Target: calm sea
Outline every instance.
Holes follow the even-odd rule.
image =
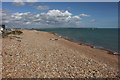
[[[56,33],[59,35],[72,40],[78,42],[86,43],[92,45],[93,45],[98,48],[103,48],[116,52],[120,51],[119,49],[118,51],[118,29],[114,29],[112,28],[108,29],[108,28],[103,29],[93,28],[95,29],[91,28],[54,28],[50,29],[39,29],[39,31],[44,31]]]

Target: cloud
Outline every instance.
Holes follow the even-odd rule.
[[[44,6],[40,5],[35,8],[38,10],[48,10],[50,8],[48,6]]]
[[[23,6],[27,3],[30,2],[28,3],[33,3],[39,1],[37,0],[13,0],[13,4],[17,6]]]
[[[2,10],[0,8],[0,24],[2,24]]]
[[[45,24],[56,25],[64,25],[72,23],[74,24],[76,21],[80,21],[80,17],[79,16],[75,17],[77,16],[72,16],[72,13],[71,13],[67,11],[63,11],[65,12],[58,10],[50,10],[46,13],[44,13],[40,14],[41,22]]]
[[[92,23],[97,21],[94,19],[93,19],[89,22],[93,22]]]
[[[39,0],[26,0],[26,2],[37,2]]]
[[[28,26],[32,25],[40,27],[68,27],[72,26],[70,27],[76,26],[80,26],[79,23],[80,25],[81,17],[78,15],[74,15],[70,12],[66,10],[67,11],[59,10],[49,10],[48,12],[44,13],[32,14],[34,13],[29,12],[19,13],[21,12],[11,13],[11,14],[4,11],[3,10],[2,18],[2,22],[5,24],[17,24],[17,26]]]
[[[25,5],[24,0],[14,0],[13,3],[13,4],[17,6],[21,6]]]
[[[0,16],[2,16],[2,20],[1,18],[2,22],[1,20],[0,22],[5,23],[7,23],[11,21],[11,19],[9,15],[10,15],[7,11],[3,10],[0,11]]]
[[[25,24],[31,24],[31,22],[25,22]]]
[[[86,14],[82,13],[84,14],[80,14],[80,17],[89,17],[91,15]]]
[[[39,0],[13,0],[13,2],[37,2]]]
[[[67,11],[64,12],[59,10],[49,10],[47,14],[47,15],[52,16],[65,17],[71,16],[73,14]]]

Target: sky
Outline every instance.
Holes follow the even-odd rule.
[[[2,2],[2,11],[1,9],[2,17],[2,23],[8,25],[12,27],[29,28],[69,28],[67,27],[74,28],[82,28],[80,27],[87,28],[117,28],[118,26],[118,3],[116,2],[31,2],[33,3],[27,2]]]
[[[119,2],[120,0],[0,0],[0,1],[5,2],[10,2],[17,1],[30,2]]]

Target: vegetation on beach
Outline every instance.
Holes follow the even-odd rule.
[[[19,35],[23,33],[22,31],[18,30],[13,30],[15,31],[6,32],[8,31],[3,32],[2,35],[3,38],[7,37],[7,36],[12,34],[13,35]]]

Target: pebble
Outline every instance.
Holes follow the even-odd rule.
[[[23,78],[30,77],[36,75],[35,77],[41,78],[42,77],[46,78],[53,77],[57,78],[58,77],[68,77],[72,78],[79,77],[87,78],[94,77],[112,77],[116,76],[116,70],[113,69],[115,68],[110,68],[109,66],[105,64],[101,64],[93,59],[89,59],[91,58],[85,56],[84,53],[80,53],[74,49],[70,48],[71,47],[67,48],[68,47],[61,45],[63,44],[58,44],[56,41],[55,43],[50,41],[51,40],[59,40],[59,38],[53,38],[49,40],[47,39],[46,41],[44,38],[44,41],[38,38],[34,40],[30,38],[27,40],[26,40],[23,38],[21,42],[11,39],[11,41],[7,40],[5,40],[4,45],[3,43],[5,49],[2,49],[7,53],[5,57],[3,57],[4,59],[4,64],[3,62],[4,68],[3,67],[4,74],[3,72],[4,77],[10,76],[11,77],[17,76],[18,77],[25,77]],[[16,75],[10,74],[8,74],[10,71],[16,72],[16,73],[13,73]],[[43,41],[43,43],[38,43],[36,42],[41,42],[39,41]],[[20,73],[20,70],[23,71],[23,74]],[[54,43],[55,47],[52,46]],[[21,75],[16,74],[17,73],[18,73],[21,74]],[[31,37],[35,38],[34,36]],[[32,48],[37,47],[34,49]],[[50,49],[47,48],[50,47]],[[21,76],[23,75],[24,73],[24,76]],[[30,34],[29,37],[31,36]],[[50,44],[47,43],[49,42]],[[8,75],[6,75],[7,73]],[[39,47],[41,48],[38,48]],[[9,54],[11,55],[8,55]],[[10,57],[11,56],[13,57]],[[18,57],[19,56],[21,57]],[[13,59],[10,59],[11,58]],[[17,67],[18,66],[20,67]],[[18,68],[15,68],[16,67]],[[26,76],[27,75],[29,76]]]

